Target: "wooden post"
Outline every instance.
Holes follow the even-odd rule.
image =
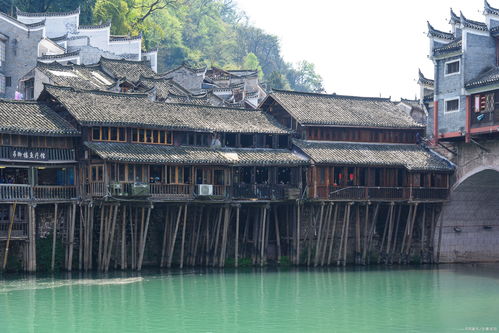
[[[350,216],[350,209],[352,204],[353,206],[353,203],[349,203],[347,207],[348,212],[347,216],[347,220],[345,234],[345,241],[343,259],[343,266],[346,266],[347,257],[348,243],[349,230]]]
[[[361,236],[360,215],[360,205],[356,205],[356,210],[355,215],[356,213],[355,230],[355,255],[354,260],[355,264],[360,264],[361,256]]]
[[[423,214],[422,218],[421,235],[421,250],[420,248],[421,263],[424,263],[425,261],[425,231],[426,213],[426,206],[423,205]]]
[[[386,265],[389,261],[389,256],[391,248],[392,237],[393,231],[393,223],[394,217],[393,219],[394,211],[394,202],[390,202],[389,218],[388,231],[387,239],[387,243],[385,255],[385,263]]]
[[[52,251],[51,264],[51,270],[54,271],[55,267],[55,257],[56,243],[57,225],[58,205],[56,202],[54,205],[54,212],[53,231]],[[10,236],[10,231],[9,233],[9,238]]]
[[[126,269],[126,210],[127,206],[123,206],[122,218],[121,229],[121,257],[121,262],[120,266],[122,270]]]
[[[325,218],[324,222],[325,226],[323,234],[324,234],[323,238],[324,238],[322,246],[321,255],[320,265],[323,266],[325,265],[326,255],[327,249],[328,249],[327,245],[328,245],[329,236],[331,225],[331,216],[333,208],[334,203],[330,202],[327,206]]]
[[[299,201],[297,202],[296,217],[297,224],[296,231],[296,265],[300,265],[300,238],[301,218],[300,203]]]
[[[72,271],[73,254],[74,248],[74,236],[76,220],[76,203],[72,203],[71,214],[70,228],[69,237],[69,246],[67,264],[67,269],[68,271]]]
[[[186,203],[184,206],[184,212],[183,227],[182,232],[181,249],[180,262],[180,266],[181,270],[183,268],[184,254],[185,233],[186,229],[187,219],[188,208]]]
[[[341,262],[342,254],[342,250],[344,241],[345,229],[348,212],[349,209],[346,207],[349,207],[348,204],[345,204],[344,209],[343,223],[341,233],[340,242],[338,251],[337,262],[337,266],[340,266]]]
[[[440,260],[441,244],[443,229],[443,224],[444,222],[442,217],[442,213],[441,211],[438,213],[437,224],[439,220],[440,221],[439,230],[438,243],[437,248],[437,252],[436,263],[439,264],[440,264]]]
[[[143,263],[143,259],[145,250],[145,247],[147,239],[147,235],[149,226],[150,218],[152,207],[148,207],[147,215],[145,223],[145,227],[143,231],[142,238],[140,244],[139,258],[138,263],[137,270],[140,271]],[[184,220],[184,228],[185,226],[185,218]]]
[[[332,264],[331,263],[333,253],[334,245],[337,222],[338,211],[339,207],[337,203],[334,208],[334,212],[333,219],[332,223],[333,223],[332,227],[331,236],[331,241],[329,247],[327,263],[328,266]]]
[[[267,205],[263,208],[262,215],[263,213],[262,219],[261,242],[260,247],[261,245],[260,258],[260,266],[263,266],[265,263],[265,235],[266,227],[267,211],[269,206]]]
[[[10,212],[10,222],[8,230],[8,234],[6,244],[2,269],[5,270],[6,268],[8,257],[9,248],[11,236],[11,234],[15,218],[15,215],[17,203],[15,201],[14,203],[11,207]]]
[[[28,271],[31,272],[35,272],[36,270],[36,220],[35,213],[36,215],[35,206],[30,204],[28,207],[29,211],[29,247],[29,258]]]
[[[363,238],[363,242],[361,260],[361,264],[365,266],[365,260],[367,251],[369,235],[369,207],[371,204],[371,202],[367,202],[366,206],[365,215],[364,227]]]
[[[418,203],[415,203],[414,207],[413,214],[411,222],[409,231],[408,236],[407,246],[405,252],[405,262],[407,263],[409,259],[410,252],[412,241],[413,232],[414,228],[415,220],[416,220],[417,214]]]
[[[182,212],[182,206],[178,208],[178,210],[175,227],[172,237],[172,240],[170,244],[169,254],[168,255],[167,268],[171,268],[173,258],[173,254],[179,225]],[[186,207],[186,206],[187,205],[183,206]]]
[[[314,267],[317,267],[319,263],[320,253],[320,249],[323,225],[324,204],[322,200],[321,205],[319,217],[319,227],[316,242],[315,252],[314,263]]]
[[[222,236],[222,241],[220,255],[219,263],[219,267],[224,267],[226,254],[227,240],[227,235],[230,217],[230,207],[226,205],[225,209],[224,224]]]
[[[384,230],[380,247],[379,249],[378,264],[380,264],[382,260],[383,249],[385,244],[387,233],[388,231],[389,217],[390,219],[389,212],[388,211],[387,217],[385,221]]]
[[[380,203],[377,203],[376,206],[373,216],[371,228],[369,234],[367,246],[367,249],[365,257],[364,256],[363,260],[365,263],[367,258],[367,264],[370,264],[370,257],[372,242],[373,236],[374,238],[374,233],[376,229],[377,218],[378,216]]]
[[[239,249],[239,229],[240,209],[240,205],[237,205],[236,208],[236,223],[235,242],[235,265],[236,269],[238,267]]]
[[[218,246],[220,235],[220,230],[223,213],[223,207],[220,207],[216,223],[216,228],[215,237],[213,240],[213,243],[214,241],[213,248],[212,265],[214,268],[217,264],[218,256]]]
[[[100,268],[102,264],[102,252],[103,240],[104,236],[103,234],[104,226],[105,206],[103,205],[101,205],[100,214],[100,218],[99,237],[98,258],[98,267]]]
[[[277,264],[280,264],[281,254],[281,244],[279,228],[278,211],[278,207],[276,206],[273,211],[274,215],[275,232],[276,236],[277,256]]]

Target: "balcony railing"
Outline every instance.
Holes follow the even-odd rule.
[[[447,200],[449,192],[448,188],[430,188],[408,187],[367,187],[357,186],[347,187],[329,186],[329,193],[326,194],[327,186],[317,187],[317,198],[328,198],[332,200],[372,200],[401,201],[409,200],[420,201],[443,200]]]
[[[233,186],[233,198],[238,199],[246,199],[269,200],[279,200],[290,199],[290,190],[295,188],[291,185],[285,185],[277,184],[279,185],[263,184],[239,184]]]
[[[19,201],[42,200],[68,200],[77,198],[76,186],[53,186],[39,185],[33,186],[26,184],[0,184],[0,201]]]
[[[27,239],[28,237],[28,222],[15,221],[12,225],[11,235],[11,239]],[[8,231],[9,229],[10,221],[0,221],[0,239],[5,241],[8,237]]]
[[[193,185],[185,184],[150,184],[150,191],[151,197],[156,198],[193,198]]]

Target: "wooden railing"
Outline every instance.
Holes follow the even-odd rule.
[[[286,199],[286,190],[293,187],[289,185],[281,185],[259,184],[239,184],[232,187],[234,199],[247,199],[270,200],[281,200]]]
[[[106,185],[104,182],[93,182],[95,183],[90,183],[84,184],[83,188],[84,188],[85,195],[96,197],[101,197],[107,195],[108,193]]]
[[[29,200],[33,197],[32,192],[32,186],[25,184],[0,184],[0,200],[6,200],[10,201],[21,200]]]
[[[328,198],[332,200],[384,200],[388,201],[393,200],[409,200],[420,201],[443,200],[447,200],[449,192],[448,188],[430,188],[408,187],[364,187],[358,186],[346,187],[330,186],[328,194],[324,193],[325,189],[322,187],[317,189],[317,198]]]
[[[76,188],[75,186],[51,186],[39,185],[33,187],[34,198],[38,200],[53,200],[70,199],[74,199],[77,197]]]
[[[28,236],[28,222],[14,221],[13,225],[12,223],[11,239],[26,239]],[[11,221],[0,221],[0,240],[4,240],[8,238],[8,233],[10,222]]]
[[[65,200],[77,198],[76,186],[52,186],[40,185],[32,186],[25,184],[0,184],[0,200],[7,201],[18,201],[41,200]]]
[[[150,184],[150,193],[153,198],[179,198],[177,197],[186,198],[191,198],[193,195],[193,185],[185,184],[156,184],[152,183],[154,184]]]

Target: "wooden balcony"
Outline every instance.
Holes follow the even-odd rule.
[[[449,189],[445,188],[431,188],[409,187],[371,187],[353,186],[349,187],[327,186],[317,186],[317,198],[341,201],[346,201],[350,200],[355,201],[443,201],[448,199]]]
[[[191,199],[193,196],[193,185],[185,184],[157,184],[153,183],[155,184],[150,184],[150,191],[151,197],[156,198],[187,199]]]
[[[53,186],[39,185],[33,186],[25,184],[0,184],[0,201],[10,201],[8,202],[17,201],[48,201],[69,200],[77,198],[76,186]]]
[[[291,190],[297,188],[292,185],[285,185],[277,184],[279,185],[267,184],[240,184],[232,186],[233,196],[234,199],[264,200],[282,200],[293,199],[290,194]]]
[[[15,220],[12,226],[11,235],[11,239],[21,240],[29,238],[28,237],[28,223],[23,221],[19,221]],[[0,240],[6,240],[8,237],[8,233],[10,222],[11,221],[0,221]]]

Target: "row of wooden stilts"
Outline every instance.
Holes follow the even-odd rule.
[[[79,270],[87,271],[96,269],[105,272],[111,269],[124,269],[141,270],[145,261],[150,265],[158,265],[163,268],[193,266],[218,267],[248,265],[262,266],[270,263],[314,266],[345,265],[349,263],[364,265],[375,263],[393,264],[411,262],[416,257],[420,263],[432,263],[438,261],[438,250],[441,237],[435,237],[440,204],[416,203],[327,202],[259,203],[191,203],[159,204],[155,207],[147,203],[109,202],[88,202],[79,204],[54,204],[54,213],[51,270],[55,269],[56,242],[63,241],[65,254],[64,269],[71,271],[76,264]],[[35,220],[35,208],[30,206],[29,246],[26,252],[28,271],[36,271]]]

